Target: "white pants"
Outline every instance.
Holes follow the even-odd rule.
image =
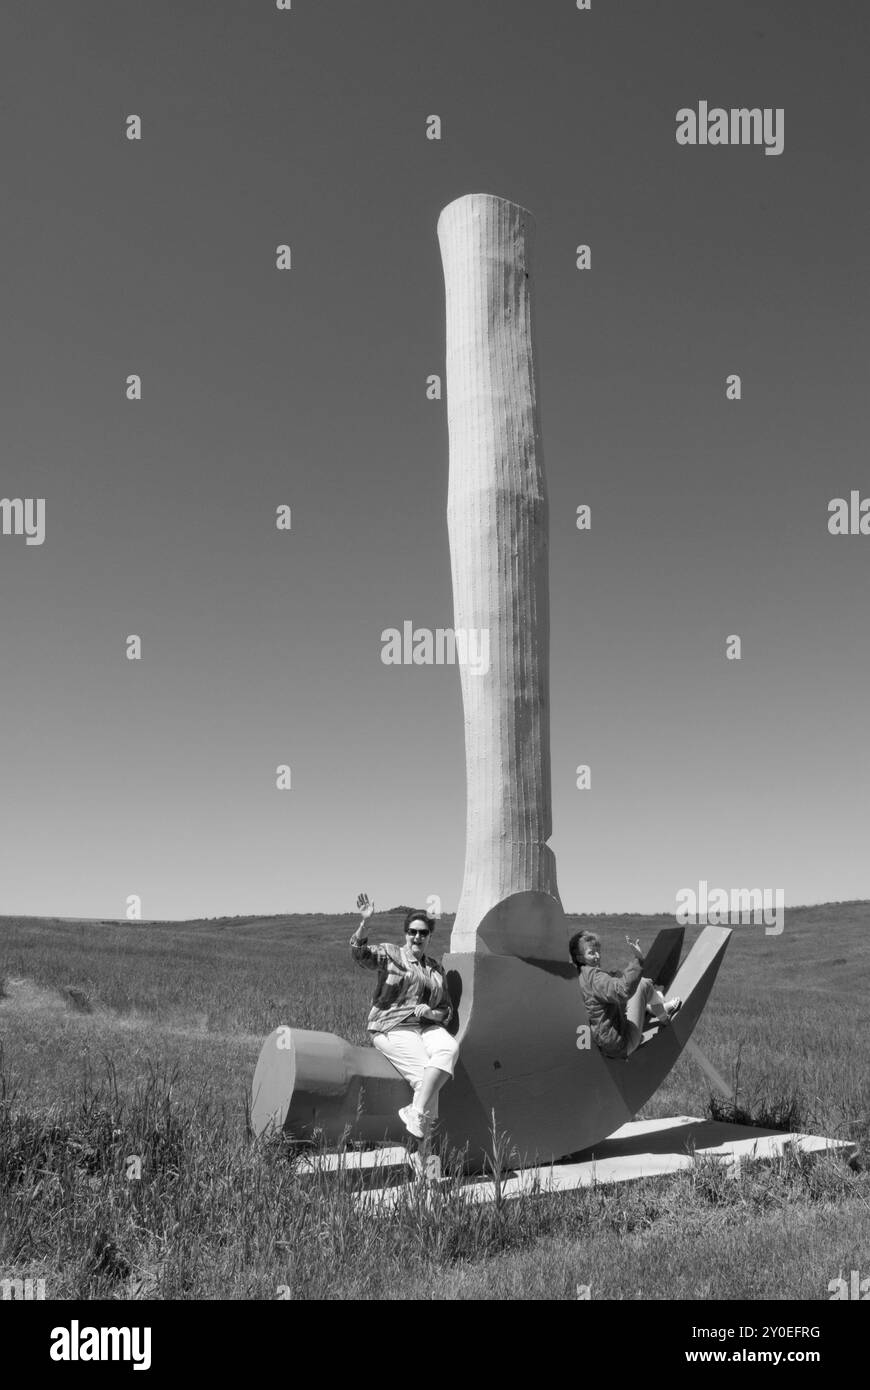
[[[397,1028],[385,1033],[372,1033],[372,1043],[385,1056],[413,1088],[415,1100],[426,1067],[436,1067],[452,1077],[459,1049],[456,1041],[443,1027],[432,1027],[424,1030]],[[438,1097],[436,1093],[430,1106],[431,1119],[437,1118],[438,1108]]]

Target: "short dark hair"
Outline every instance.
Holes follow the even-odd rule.
[[[416,910],[412,909],[407,913],[404,923],[404,932],[407,933],[411,925],[415,920],[419,920],[425,923],[431,935],[435,924],[433,919],[423,910]]]
[[[600,947],[600,939],[595,933],[585,930],[574,934],[569,943],[569,954],[578,971],[587,962],[586,947]]]

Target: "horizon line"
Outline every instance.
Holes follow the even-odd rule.
[[[133,918],[92,915],[72,917],[51,913],[8,912],[0,915],[0,921],[16,918],[31,920],[52,920],[65,923],[88,922],[124,925],[141,925],[163,923],[185,924],[195,922],[243,920],[251,921],[281,918],[312,916],[344,918],[354,918],[360,915],[357,911],[339,911],[321,909],[306,911],[286,911],[224,914],[209,916],[150,918]],[[626,910],[577,911],[563,908],[565,917],[675,917],[676,909],[646,911]],[[856,906],[870,906],[870,897],[784,905],[783,910],[801,911],[813,908]],[[411,909],[402,906],[375,912],[374,917],[389,916]],[[455,911],[442,913],[438,921],[457,916]],[[688,927],[704,923],[689,922]]]

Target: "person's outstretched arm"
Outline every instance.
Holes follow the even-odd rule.
[[[374,912],[374,905],[364,893],[357,898],[357,905],[361,913],[361,920],[359,926],[350,939],[350,947],[351,955],[355,962],[363,968],[377,970],[384,964],[385,954],[382,947],[378,946],[372,948],[367,945],[367,934],[368,922]]]

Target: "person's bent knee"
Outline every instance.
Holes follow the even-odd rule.
[[[420,1040],[420,1034],[412,1030],[392,1030],[386,1033],[378,1033],[371,1035],[373,1045],[412,1086],[417,1086],[426,1067],[429,1063],[426,1051]]]
[[[457,1057],[457,1052],[450,1052],[446,1049],[439,1049],[430,1056],[428,1063],[429,1066],[443,1072],[450,1077],[453,1078]]]
[[[453,1076],[459,1050],[458,1042],[445,1030],[441,1030],[444,1037],[439,1037],[436,1044],[431,1050],[429,1054],[428,1064]]]
[[[442,1030],[442,1037],[438,1039],[439,1049],[444,1051],[445,1055],[449,1055],[455,1062],[459,1054],[459,1045],[455,1037],[454,1037],[445,1030]]]

